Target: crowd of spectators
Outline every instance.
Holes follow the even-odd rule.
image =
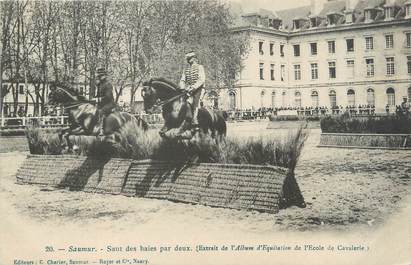
[[[342,105],[330,107],[326,106],[308,107],[290,107],[268,108],[250,109],[246,109],[242,110],[238,109],[232,110],[228,112],[230,119],[261,119],[273,116],[281,115],[285,113],[286,115],[290,115],[290,113],[295,113],[296,116],[301,117],[314,117],[328,115],[339,115],[347,113],[350,115],[375,115],[375,106],[373,105],[341,106]]]

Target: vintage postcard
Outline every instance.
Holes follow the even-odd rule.
[[[0,265],[167,264],[263,265],[267,264],[411,265],[411,1],[403,0],[221,0],[51,1],[7,0],[0,3]]]

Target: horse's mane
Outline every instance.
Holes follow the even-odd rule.
[[[87,101],[87,98],[79,93],[79,91],[75,90],[73,87],[68,85],[68,84],[61,82],[60,82],[55,81],[50,83],[50,88],[53,89],[57,89],[59,88],[64,90],[73,96],[77,97],[79,101]]]
[[[157,88],[170,90],[176,92],[181,92],[181,90],[179,86],[173,82],[167,79],[161,77],[159,78],[153,78],[148,81],[149,82],[144,82],[143,85],[148,85]]]

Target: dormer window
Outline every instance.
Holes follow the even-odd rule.
[[[365,12],[364,16],[365,14],[365,21],[367,22],[372,21],[372,9],[368,9],[363,12]]]
[[[406,17],[407,18],[411,18],[411,1],[409,1],[405,3]]]
[[[281,20],[276,18],[272,18],[267,21],[269,21],[269,25],[268,25],[270,28],[279,29],[281,25]]]
[[[299,20],[294,20],[294,29],[300,29],[301,27],[301,21]]]
[[[306,26],[306,22],[309,20],[305,18],[295,18],[293,21],[294,30],[298,30],[301,29]]]
[[[394,7],[392,6],[386,6],[385,9],[385,19],[388,20],[393,19],[394,17]]]
[[[310,26],[313,27],[317,27],[317,20],[314,16],[314,18],[310,18]]]
[[[380,14],[378,17],[380,17],[382,14],[382,10],[379,8],[367,8],[366,10],[365,8],[364,14],[365,18],[365,22],[370,22],[376,20],[377,15]]]
[[[330,26],[337,25],[337,24],[341,22],[340,21],[343,16],[343,14],[339,13],[330,13],[327,15],[328,23]]]
[[[314,17],[311,17],[310,20],[310,27],[317,27],[321,24],[322,18],[318,16]]]
[[[353,12],[351,11],[347,11],[345,14],[345,22],[346,24],[350,24],[353,23]]]

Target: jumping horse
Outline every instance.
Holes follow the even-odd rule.
[[[187,96],[185,90],[181,90],[176,84],[163,78],[155,78],[143,83],[143,87],[141,94],[144,101],[144,109],[146,113],[153,113],[156,108],[162,107],[162,115],[164,119],[164,125],[159,134],[164,138],[169,139],[191,139],[196,133],[189,122],[187,122],[187,115],[192,111],[190,103],[187,102]],[[223,139],[226,135],[227,128],[223,112],[204,107],[198,109],[198,120],[200,132],[206,134],[210,134],[214,139],[219,140]]]
[[[63,136],[66,141],[68,150],[73,150],[73,145],[69,139],[69,135],[76,135],[99,136],[101,129],[101,122],[103,122],[103,134],[102,141],[111,142],[116,141],[120,135],[120,129],[127,123],[131,123],[145,132],[148,128],[148,124],[143,120],[135,117],[128,113],[115,110],[113,112],[106,116],[104,122],[99,120],[99,116],[97,113],[97,108],[94,104],[94,102],[88,101],[87,98],[81,95],[75,90],[62,84],[55,83],[51,83],[50,86],[49,100],[48,105],[62,105],[68,114],[68,119],[69,127],[62,130],[59,134],[60,143],[63,143]],[[66,145],[62,144],[63,148]]]

